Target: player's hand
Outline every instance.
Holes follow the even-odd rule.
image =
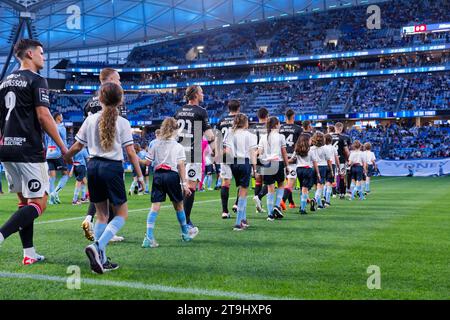
[[[143,176],[142,177],[138,177],[139,191],[139,192],[143,192],[145,189],[145,184]]]
[[[68,153],[68,151],[67,147],[64,146],[64,147],[60,149],[61,151],[61,153],[63,156]]]
[[[189,197],[192,193],[188,186],[187,185],[183,185],[182,187],[184,195],[187,197]]]
[[[67,153],[63,155],[64,162],[67,164],[71,165],[73,164],[73,160],[72,158],[67,156]]]

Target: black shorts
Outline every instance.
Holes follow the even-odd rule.
[[[148,167],[144,165],[140,165],[140,168],[143,175],[145,177],[149,176],[149,172]],[[134,168],[134,166],[131,167],[133,168],[132,171],[133,177],[137,177],[137,174]]]
[[[251,166],[249,162],[248,162],[244,164],[231,164],[230,167],[234,178],[236,183],[236,187],[240,186],[244,188],[248,188],[250,184],[251,174]]]
[[[177,203],[183,201],[183,195],[180,183],[180,177],[178,173],[174,171],[168,170],[159,169],[154,172],[151,194],[151,202],[154,203],[165,202],[167,194],[169,197],[170,201]]]
[[[88,186],[91,202],[96,203],[102,202],[108,200],[114,205],[117,206],[126,203],[127,199],[125,190],[125,186],[123,177],[124,171],[121,161],[117,161],[93,157],[88,163],[87,170],[88,182]]]
[[[59,158],[57,159],[47,159],[48,167],[49,167],[49,171],[67,171],[67,166],[64,162],[63,158]]]
[[[334,164],[333,163],[332,168],[333,171],[330,170],[329,166],[327,166],[326,174],[325,179],[326,182],[329,183],[333,183],[334,181],[334,175],[336,172],[336,165]]]
[[[79,166],[74,166],[73,174],[75,175],[76,181],[81,182],[82,182],[84,178],[85,178],[87,173],[86,170],[86,166],[82,165],[77,165]]]
[[[215,168],[215,172],[218,176],[220,174],[221,170],[221,165],[216,163],[214,166]]]
[[[315,184],[325,184],[326,177],[327,173],[327,170],[328,166],[318,166],[319,170],[319,172],[321,177],[320,181],[318,178],[316,173],[314,176],[315,176]]]
[[[205,168],[205,175],[209,175],[213,174],[214,170],[212,163],[211,165],[206,165]]]
[[[358,181],[362,181],[363,179],[364,171],[362,166],[355,166],[355,165],[351,167],[351,176],[352,180]]]
[[[373,176],[375,172],[374,167],[373,165],[368,165],[368,168],[367,177],[371,177]]]
[[[285,176],[285,167],[284,162],[272,162],[267,165],[264,165],[261,169],[261,173],[263,176],[263,181],[265,185],[270,185],[275,184],[276,181],[279,184],[284,182],[286,177]]]
[[[301,167],[297,167],[296,171],[297,173],[297,177],[299,181],[302,188],[306,188],[311,189],[313,185],[313,180],[314,172],[313,168]]]

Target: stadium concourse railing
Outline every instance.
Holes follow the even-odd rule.
[[[255,84],[281,82],[294,81],[331,79],[344,78],[366,77],[371,76],[383,76],[418,73],[439,72],[450,71],[450,64],[442,65],[423,67],[395,68],[360,71],[362,70],[326,72],[311,72],[293,73],[287,76],[279,76],[275,75],[262,77],[258,76],[236,79],[208,80],[168,83],[141,85],[123,85],[123,90],[149,90],[164,89],[185,88],[191,85],[210,86],[218,86],[244,84]],[[66,85],[66,90],[95,90],[99,89],[99,85],[72,85]]]
[[[286,63],[335,59],[341,59],[376,56],[381,56],[397,54],[432,52],[450,49],[450,44],[442,44],[440,45],[425,45],[397,48],[372,49],[361,51],[354,51],[337,53],[317,54],[313,54],[297,56],[267,58],[212,62],[199,63],[183,65],[161,66],[153,66],[142,68],[126,68],[114,67],[118,72],[125,73],[146,73],[159,72],[182,71],[202,69],[223,68],[241,66],[258,66],[282,63]],[[102,68],[85,68],[75,67],[62,70],[71,73],[99,73]]]

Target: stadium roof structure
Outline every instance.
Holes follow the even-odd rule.
[[[340,7],[381,2],[380,0],[196,0],[77,0],[61,0],[57,1],[41,0],[0,0],[0,55],[5,55],[9,50],[20,17],[29,17],[32,21],[33,33],[44,45],[49,52],[134,43],[155,40],[168,40],[194,32],[244,23]]]

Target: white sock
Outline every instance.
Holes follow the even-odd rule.
[[[87,215],[84,220],[85,221],[90,222],[88,223],[92,222],[92,216],[91,215]]]
[[[24,252],[24,257],[27,256],[25,257],[35,258],[36,256],[36,252],[34,247],[30,247],[32,248],[27,248],[23,250]]]
[[[2,233],[0,233],[0,245],[4,240],[4,235],[3,237]]]

